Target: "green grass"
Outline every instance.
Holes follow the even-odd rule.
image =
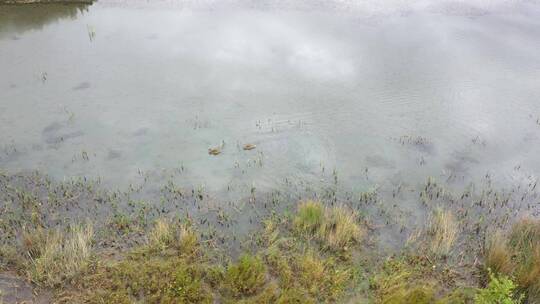
[[[488,286],[484,289],[479,290],[479,291],[475,298],[475,304],[518,304],[522,303],[523,299],[523,295],[517,295],[516,290],[517,286],[512,280],[505,276],[501,276],[497,277],[489,270],[490,280]]]
[[[260,291],[265,284],[266,280],[266,267],[260,258],[248,254],[246,254],[241,257],[237,263],[229,265],[225,273],[224,282],[227,290],[231,292],[234,297],[248,296],[253,295]]]
[[[524,219],[515,224],[506,238],[498,233],[486,248],[484,255],[484,260],[485,270],[490,269],[498,275],[503,275],[515,278],[518,292],[524,294],[528,303],[540,303],[540,220]],[[488,272],[485,271],[487,277]]]
[[[347,270],[347,266],[337,262],[332,256],[325,257],[320,254],[321,247],[315,243],[305,243],[300,239],[294,239],[294,234],[286,229],[281,231],[276,221],[268,221],[264,234],[271,249],[264,248],[256,254],[244,254],[236,261],[223,266],[219,260],[210,259],[199,241],[195,232],[187,225],[163,219],[156,221],[154,227],[146,236],[147,242],[121,257],[113,260],[104,258],[94,260],[75,284],[78,288],[58,298],[58,302],[113,303],[211,303],[215,301],[223,303],[312,303],[332,301],[341,297],[350,284],[351,272]]]
[[[435,302],[434,291],[432,287],[426,286],[416,286],[411,288],[405,289],[401,289],[397,290],[393,293],[385,298],[381,303],[386,304],[429,304]]]
[[[79,302],[94,303],[132,303],[136,302],[153,303],[212,303],[213,297],[210,286],[206,281],[206,277],[210,272],[207,262],[199,252],[200,246],[195,233],[189,226],[182,224],[175,224],[163,218],[155,222],[154,229],[149,232],[147,244],[134,249],[125,258],[118,261],[105,259],[99,260],[92,265],[91,269],[79,283],[81,287],[70,300],[77,298]]]
[[[406,300],[412,298],[431,298],[435,292],[432,289],[435,284],[431,282],[430,275],[431,269],[422,260],[418,260],[414,257],[401,257],[403,258],[390,259],[385,262],[380,272],[375,275],[372,280],[372,287],[375,291],[377,302],[382,303],[410,303],[408,302],[398,302],[402,299]],[[408,294],[413,291],[413,294]]]
[[[337,251],[347,252],[354,244],[358,243],[363,239],[366,234],[366,230],[358,223],[358,216],[356,212],[343,206],[328,208],[323,207],[322,203],[313,201],[308,201],[300,204],[293,221],[295,229],[297,233],[306,237],[315,239],[321,242],[325,248]]]
[[[521,293],[532,303],[536,302],[540,255],[540,226],[537,221],[528,220],[519,223],[507,234],[496,234],[486,243],[485,264],[490,266],[495,274],[484,289],[475,289],[477,281],[458,275],[464,268],[458,268],[448,257],[458,250],[458,236],[463,232],[451,211],[436,210],[421,233],[418,245],[401,251],[399,255],[386,260],[374,255],[380,252],[365,241],[368,230],[356,212],[345,206],[324,207],[320,202],[308,201],[299,204],[297,212],[290,216],[274,215],[264,222],[264,228],[248,242],[242,243],[243,250],[237,259],[221,252],[213,239],[200,238],[195,226],[190,223],[172,219],[157,219],[146,234],[141,228],[140,243],[111,257],[92,248],[92,226],[75,226],[67,230],[25,229],[21,239],[21,248],[2,247],[0,251],[0,267],[11,269],[13,264],[33,282],[43,287],[52,287],[55,292],[55,301],[59,303],[316,303],[341,303],[353,299],[368,300],[372,303],[399,304],[428,303],[441,304],[490,303],[483,300],[503,294],[516,301]]]
[[[72,300],[77,297],[88,303],[131,303],[135,302],[156,303],[208,303],[214,301],[225,303],[310,303],[333,302],[341,298],[352,285],[352,262],[339,259],[339,255],[325,250],[325,245],[304,239],[286,227],[295,227],[294,220],[288,223],[268,220],[261,237],[265,244],[254,254],[242,254],[237,261],[222,265],[220,261],[209,258],[207,249],[197,239],[196,233],[188,226],[168,220],[161,219],[156,221],[154,227],[147,235],[147,242],[118,261],[104,259],[96,261],[87,275],[77,285],[82,287],[68,299]],[[341,215],[338,210],[336,221],[340,220]]]
[[[314,201],[307,201],[299,204],[297,213],[294,220],[294,225],[297,230],[302,233],[312,234],[316,233],[323,223],[324,217],[324,208],[322,203]]]
[[[131,303],[135,302],[156,303],[211,303],[213,298],[209,288],[203,281],[204,269],[201,263],[193,260],[171,256],[166,258],[154,256],[136,256],[119,262],[96,266],[96,273],[88,275],[83,284],[84,288],[83,292],[85,296],[84,302],[91,303]]]
[[[375,303],[394,304],[414,304],[418,303],[451,304],[457,304],[472,303],[476,293],[476,289],[465,286],[459,285],[455,282],[452,276],[443,265],[432,264],[427,257],[418,255],[408,254],[397,258],[393,258],[386,261],[379,272],[374,275],[371,282],[375,295]]]

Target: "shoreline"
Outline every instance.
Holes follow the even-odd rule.
[[[286,303],[351,302],[411,304],[416,303],[482,303],[475,299],[490,294],[500,283],[508,286],[506,297],[527,296],[530,302],[538,299],[534,277],[540,263],[535,254],[540,248],[540,221],[533,209],[519,216],[510,212],[519,201],[519,196],[502,196],[493,188],[494,195],[447,190],[430,177],[420,189],[420,201],[426,212],[426,222],[415,225],[402,223],[399,203],[394,211],[386,207],[381,193],[365,193],[349,201],[317,195],[286,200],[278,196],[258,195],[246,196],[239,208],[228,208],[225,200],[214,199],[206,192],[180,186],[170,182],[163,185],[159,193],[147,198],[139,196],[141,188],[105,190],[99,181],[77,179],[59,182],[38,173],[19,175],[0,171],[0,229],[3,241],[0,247],[0,275],[27,282],[26,289],[60,303],[130,303],[134,301],[153,303],[171,303],[177,301],[189,303]],[[407,241],[389,250],[382,245],[382,239],[388,231],[404,230]],[[253,225],[241,233],[236,229],[247,224],[247,218]],[[396,201],[404,201],[398,193]],[[1,295],[7,300],[10,293]]]

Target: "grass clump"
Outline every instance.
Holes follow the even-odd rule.
[[[23,243],[24,251],[28,259],[25,271],[29,279],[36,284],[51,287],[56,287],[74,278],[82,272],[88,265],[91,254],[91,243],[93,235],[93,228],[89,225],[73,227],[67,231],[59,231],[57,230],[47,231],[41,228],[33,229],[25,229],[23,233]]]
[[[517,284],[524,290],[527,295],[528,302],[540,303],[540,220],[525,219],[519,222],[513,227],[509,237],[509,247],[513,250],[516,266],[514,275],[516,279]]]
[[[540,303],[540,220],[525,219],[515,223],[506,239],[500,233],[495,235],[493,239],[487,244],[484,256],[484,261],[485,269],[490,269],[496,274],[515,278],[517,286],[517,290],[525,295],[526,299],[529,303]],[[490,274],[487,270],[485,274]]]
[[[332,302],[340,298],[351,284],[353,276],[351,259],[342,260],[340,252],[324,250],[327,244],[320,237],[321,227],[329,222],[325,210],[325,215],[316,229],[311,231],[307,239],[298,236],[298,226],[293,225],[295,233],[289,234],[287,230],[281,231],[274,221],[266,221],[263,236],[264,244],[267,248],[264,252],[264,260],[267,265],[270,280],[275,281],[280,289],[277,303],[301,303]],[[322,242],[309,242],[311,236],[315,237]],[[293,219],[293,224],[298,222],[298,217]],[[322,205],[318,204],[317,209],[322,210]]]
[[[298,255],[294,258],[293,270],[298,278],[298,282],[301,289],[306,291],[309,295],[320,300],[337,299],[343,292],[348,282],[351,278],[351,274],[349,270],[337,266],[335,261],[331,258],[322,258],[312,251],[310,251],[304,254]]]
[[[498,273],[508,274],[512,272],[515,266],[512,258],[512,254],[507,242],[502,233],[496,232],[487,242],[486,246],[485,257],[485,264],[487,269],[491,269],[493,272]]]
[[[136,302],[153,303],[212,303],[212,296],[203,281],[204,271],[199,263],[184,258],[172,257],[166,259],[138,256],[126,260],[108,265],[100,265],[95,273],[87,279],[85,288],[87,292],[85,303],[132,303]]]
[[[148,240],[149,245],[155,247],[159,249],[165,249],[174,242],[174,232],[169,221],[165,219],[158,219],[155,223],[153,230],[149,233]]]
[[[159,219],[155,224],[153,229],[147,237],[148,243],[140,248],[134,249],[125,259],[118,261],[102,260],[93,265],[92,270],[79,284],[82,288],[81,292],[86,303],[133,303],[137,302],[152,303],[212,303],[213,297],[209,285],[204,279],[211,274],[204,259],[199,253],[199,245],[195,232],[186,225],[181,224],[175,225],[167,220]]]
[[[254,296],[248,298],[242,299],[238,299],[226,300],[225,303],[253,304],[273,304],[277,302],[280,296],[280,292],[279,288],[276,283],[272,282],[267,285],[263,290]]]
[[[457,238],[459,227],[453,214],[451,211],[436,210],[431,218],[429,226],[427,230],[427,234],[430,240],[429,245],[429,249],[433,254],[441,256],[447,256],[450,252]]]
[[[321,239],[325,241],[326,246],[334,250],[342,250],[347,251],[351,245],[361,240],[366,233],[359,225],[357,222],[357,214],[354,212],[343,207],[335,207],[327,210],[325,220],[319,232]]]
[[[296,215],[293,222],[295,231],[302,235],[317,239],[328,249],[339,251],[347,251],[351,245],[360,241],[366,233],[364,229],[358,224],[358,218],[357,213],[342,206],[338,207],[326,208],[320,202],[308,201],[300,204]]]
[[[339,298],[343,293],[351,281],[352,275],[349,264],[344,262],[338,263],[331,257],[323,257],[312,249],[302,252],[296,249],[292,249],[287,251],[275,250],[266,254],[266,258],[270,272],[278,283],[282,290],[292,297],[294,290],[294,298],[301,298],[308,302],[317,300],[321,302],[333,301]]]
[[[206,256],[194,233],[189,226],[174,223],[167,220],[158,220],[147,236],[147,243],[133,250],[120,260],[101,259],[92,264],[90,271],[76,284],[80,288],[74,294],[87,303],[230,303],[307,303],[334,302],[342,297],[352,281],[351,261],[337,260],[335,252],[322,250],[319,242],[311,242],[297,236],[288,229],[281,230],[275,221],[267,221],[261,238],[264,248],[256,254],[244,254],[236,262],[223,266],[219,260],[213,260]]]
[[[263,287],[266,282],[266,267],[260,258],[245,253],[236,264],[232,264],[227,268],[224,279],[226,288],[231,292],[234,297],[248,296],[256,294]]]
[[[316,303],[314,299],[308,296],[307,296],[302,292],[300,290],[291,288],[292,289],[287,289],[282,292],[276,302],[276,304],[312,304]]]
[[[425,261],[419,260],[412,257],[404,257],[397,259],[392,258],[386,261],[383,265],[381,272],[375,275],[371,282],[372,287],[375,291],[377,302],[382,303],[417,303],[411,300],[419,301],[423,299],[430,301],[435,293],[433,285],[435,284],[431,280],[425,279],[430,277],[430,270]]]
[[[442,298],[436,301],[436,304],[460,304],[473,303],[477,293],[477,288],[459,286],[451,292]]]
[[[292,288],[286,289],[281,290],[275,283],[270,283],[265,289],[255,296],[250,298],[239,300],[230,303],[253,304],[316,304],[315,300],[311,298],[304,293],[300,290],[296,288]]]
[[[18,265],[22,265],[25,263],[24,258],[25,257],[21,257],[15,246],[11,246],[3,245],[4,246],[0,246],[0,271],[6,271],[13,267],[15,267]]]
[[[296,261],[298,268],[299,272],[297,274],[299,277],[300,282],[306,289],[309,293],[314,294],[318,292],[322,292],[319,285],[325,279],[326,273],[326,266],[322,260],[315,256],[311,251],[302,256],[298,256]]]
[[[310,200],[299,204],[297,213],[294,222],[295,229],[296,229],[300,232],[310,234],[315,234],[323,223],[324,217],[324,208],[322,203]]]
[[[384,299],[381,303],[388,304],[427,304],[434,303],[435,299],[434,293],[435,293],[432,287],[424,286],[416,286],[409,289],[399,289]]]
[[[457,304],[472,303],[476,293],[476,289],[457,285],[452,276],[445,268],[440,265],[435,265],[430,262],[429,258],[421,256],[406,255],[399,258],[391,258],[384,263],[380,272],[374,275],[371,281],[371,288],[374,292],[375,298],[375,303],[394,304],[415,304],[419,303],[448,304]]]
[[[180,254],[194,254],[198,247],[198,241],[197,236],[191,228],[186,224],[175,225],[168,220],[164,219],[158,219],[155,223],[154,227],[150,232],[148,238],[148,249],[152,251],[152,250],[157,252],[170,250],[175,251]]]

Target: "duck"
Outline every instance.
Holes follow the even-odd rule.
[[[219,147],[215,147],[213,148],[209,148],[208,150],[208,154],[213,155],[219,155],[221,152],[221,148]]]
[[[225,145],[225,141],[222,141],[221,145],[216,147],[212,147],[208,149],[208,154],[213,155],[217,155],[221,154],[222,150]]]
[[[243,146],[243,150],[252,150],[256,148],[256,145],[254,144],[246,144]]]

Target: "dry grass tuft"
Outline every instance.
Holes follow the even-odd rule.
[[[532,257],[533,253],[536,249],[540,247],[540,220],[524,219],[514,225],[509,236],[509,245],[512,247],[521,249],[518,253],[523,258]]]
[[[341,249],[347,251],[348,247],[355,243],[360,241],[366,234],[365,230],[361,228],[357,221],[357,215],[354,211],[346,209],[345,207],[335,207],[327,210],[325,220],[319,231],[320,238],[323,239],[328,247],[335,250]]]
[[[525,290],[527,295],[527,299],[529,303],[540,303],[540,220],[524,219],[514,225],[510,234],[508,243],[510,247],[514,248],[515,252],[515,257],[517,264],[515,275],[518,286]]]
[[[459,226],[453,214],[450,210],[442,211],[444,210],[436,210],[430,220],[429,226],[427,230],[427,234],[430,239],[430,243],[429,245],[431,252],[437,255],[446,256],[449,254],[457,238]]]
[[[351,278],[351,270],[339,267],[332,258],[324,258],[312,250],[305,253],[298,255],[294,258],[294,266],[299,285],[301,290],[305,290],[309,295],[322,301],[336,300],[344,290]]]
[[[320,202],[308,201],[300,204],[296,215],[293,222],[295,231],[306,236],[315,238],[322,242],[325,247],[334,250],[347,251],[350,246],[360,241],[366,235],[366,230],[358,224],[358,216],[356,212],[343,206],[338,207],[326,208]]]
[[[153,230],[149,233],[148,240],[148,244],[151,250],[162,251],[169,249],[177,250],[181,254],[194,254],[198,248],[198,239],[196,234],[188,225],[184,224],[174,225],[170,220],[164,219],[158,219],[155,224]]]
[[[149,245],[164,249],[168,247],[169,245],[173,243],[174,239],[174,232],[169,221],[165,219],[158,219],[154,225],[154,229],[150,231],[148,238]]]
[[[37,284],[48,286],[57,286],[77,276],[88,264],[89,259],[91,255],[91,242],[93,235],[93,229],[91,225],[77,226],[65,232],[55,231],[46,231],[42,229],[25,230],[23,234],[23,240],[25,251],[28,257],[29,262],[26,268],[26,272],[30,280]]]
[[[515,266],[512,260],[513,253],[508,246],[506,240],[501,232],[496,232],[488,241],[486,245],[485,257],[485,261],[486,269],[490,269],[496,273],[510,274]]]
[[[438,291],[437,283],[434,277],[431,276],[432,269],[429,265],[425,264],[422,258],[411,256],[407,256],[399,258],[391,258],[385,261],[380,272],[375,275],[372,283],[375,293],[377,299],[376,303],[398,304],[411,303],[433,303],[434,296]]]
[[[540,303],[540,247],[537,247],[532,253],[530,260],[527,264],[528,266],[521,268],[519,273],[517,279],[518,286],[526,287],[529,301],[529,303]]]

